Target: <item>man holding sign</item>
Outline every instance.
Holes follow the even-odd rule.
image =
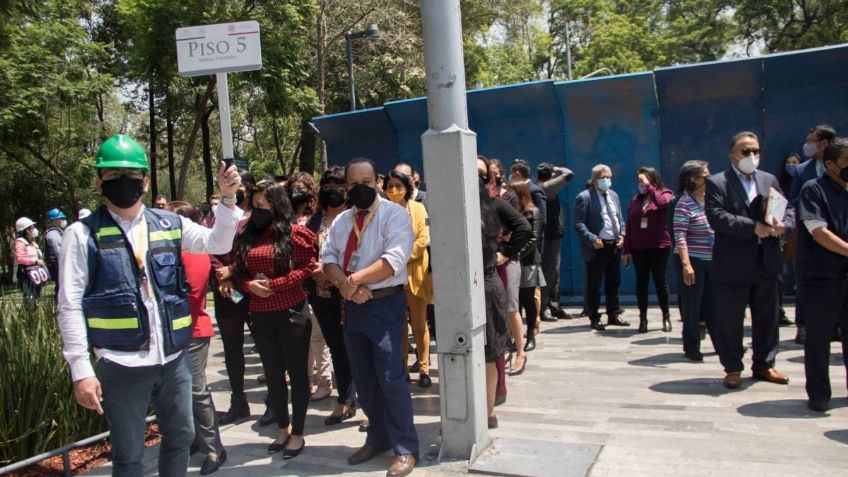
[[[760,158],[760,147],[756,134],[745,131],[733,136],[729,157],[731,167],[708,178],[705,198],[707,219],[716,233],[712,260],[716,323],[713,341],[726,374],[724,381],[726,387],[733,389],[740,387],[744,351],[742,346],[745,308],[750,305],[752,318],[753,364],[753,378],[779,384],[788,384],[789,379],[774,369],[778,338],[778,277],[782,271],[783,261],[779,237],[794,229],[794,210],[789,206],[781,220],[774,220],[769,225],[764,222],[763,198],[772,188],[782,193],[776,177],[764,171],[757,170]]]
[[[234,207],[240,178],[234,166],[220,168],[218,180],[222,198],[212,230],[170,212],[144,207],[142,199],[148,188],[150,168],[144,148],[130,137],[118,134],[104,142],[95,159],[97,174],[96,189],[104,196],[104,205],[66,230],[59,261],[60,283],[58,321],[63,341],[63,354],[70,367],[76,400],[81,406],[106,415],[111,432],[113,476],[142,476],[146,419],[152,401],[163,438],[159,458],[159,475],[173,477],[186,475],[190,446],[195,437],[192,408],[191,368],[185,350],[192,333],[192,318],[189,307],[180,251],[207,254],[223,254],[230,250],[240,214]],[[93,350],[95,365],[89,350],[89,344]]]

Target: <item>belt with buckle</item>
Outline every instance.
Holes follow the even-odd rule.
[[[399,285],[371,290],[372,299],[379,299],[383,298],[402,292],[404,288],[403,285]]]
[[[606,246],[613,246],[617,245],[617,240],[611,240],[613,239],[608,240],[606,239],[602,239],[603,244]]]

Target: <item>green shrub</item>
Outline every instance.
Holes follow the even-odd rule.
[[[7,297],[0,298],[0,465],[7,465],[104,431],[108,428],[104,418],[78,405],[75,400],[68,367],[61,354],[61,339],[56,320],[56,306],[51,294],[39,299],[35,309],[20,306],[18,302]]]

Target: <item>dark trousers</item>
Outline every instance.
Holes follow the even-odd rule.
[[[560,238],[549,241],[546,240],[543,251],[541,267],[547,286],[547,293],[544,293],[541,298],[541,310],[543,311],[551,306],[559,306],[560,290],[560,286],[559,282],[560,276],[561,251],[560,244]]]
[[[47,268],[52,280],[55,284],[54,293],[54,299],[58,297],[58,294],[60,289],[59,276],[58,265],[48,265]]]
[[[190,362],[192,375],[192,406],[194,419],[195,437],[195,442],[203,456],[213,452],[219,455],[224,451],[220,436],[216,415],[215,408],[211,393],[208,387],[206,377],[206,370],[210,338],[192,338],[187,348],[187,354]]]
[[[713,342],[725,372],[740,372],[745,368],[742,361],[744,353],[743,349],[744,315],[746,307],[750,305],[752,320],[753,371],[759,371],[773,367],[777,351],[779,318],[778,309],[778,285],[777,276],[767,277],[763,275],[762,253],[760,250],[754,282],[745,284],[717,282],[721,277],[713,276],[715,310],[716,318],[716,332],[713,336]]]
[[[535,287],[519,288],[519,308],[524,310],[528,331],[527,337],[530,338],[534,336],[536,326],[539,315],[539,309],[537,309],[535,298]]]
[[[419,442],[413,419],[412,402],[401,355],[407,351],[401,348],[406,302],[404,293],[396,293],[389,296],[359,304],[348,301],[344,302],[346,317],[344,328],[346,344],[359,403],[369,419],[366,444],[378,447],[390,445],[396,455],[418,454]]]
[[[682,277],[682,264],[679,258],[675,259],[679,276],[678,287],[679,305],[683,322],[682,336],[684,352],[700,352],[700,322],[705,323],[711,338],[714,339],[715,317],[715,305],[710,273],[712,262],[690,257],[690,262],[695,274],[695,283],[690,286],[684,285]]]
[[[162,439],[159,454],[158,470],[160,476],[177,477],[186,475],[189,458],[189,448],[195,437],[192,412],[192,383],[191,368],[187,356],[184,351],[178,358],[164,365],[137,367],[128,367],[103,359],[97,363],[96,374],[101,384],[104,402],[104,412],[110,427],[112,448],[113,476],[122,477],[141,477],[143,473],[144,440],[146,429],[145,421],[151,402],[154,406]]]
[[[223,345],[226,370],[231,390],[234,395],[240,395],[244,393],[245,360],[244,355],[244,332],[245,324],[249,322],[248,299],[246,298],[237,304],[219,294],[217,290],[213,292],[215,311],[215,315]]]
[[[795,298],[796,302],[795,317],[795,323],[797,327],[802,327],[806,326],[807,300],[805,292],[800,285],[796,289],[796,294]]]
[[[838,322],[841,331],[843,364],[848,368],[848,279],[839,279],[815,281],[802,280],[799,287],[808,299],[807,332],[804,351],[804,359],[807,395],[812,400],[827,402],[831,397],[831,389],[829,377],[829,369],[831,338],[834,327]]]
[[[349,360],[346,348],[341,320],[341,300],[337,299],[317,297],[311,297],[310,302],[320,327],[326,343],[330,351],[339,395],[337,402],[341,404],[350,404],[353,399],[352,392],[352,379]]]
[[[309,372],[307,364],[312,325],[309,319],[309,312],[305,301],[287,310],[259,313],[251,313],[255,331],[254,338],[262,361],[264,373],[266,377],[270,404],[280,428],[284,428],[291,424],[291,434],[303,435],[304,424],[309,400],[310,388]],[[292,412],[290,417],[288,409],[289,399],[285,378],[287,372],[291,382],[291,396]]]
[[[669,315],[669,289],[666,276],[666,272],[671,249],[636,250],[630,250],[636,275],[636,294],[640,317],[647,317],[649,285],[649,278],[653,279],[660,307],[664,316]]]
[[[614,316],[619,310],[619,288],[621,280],[621,273],[620,266],[621,252],[619,248],[613,244],[605,244],[602,249],[595,250],[595,257],[586,263],[586,294],[587,310],[590,320],[596,321],[600,319],[600,287],[602,279],[605,287],[605,297],[606,309],[608,317]]]

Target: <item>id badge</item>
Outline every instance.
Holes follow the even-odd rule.
[[[642,217],[640,223],[640,228],[643,229],[647,229],[648,227],[648,218],[646,217]]]
[[[352,273],[356,271],[357,270],[358,262],[360,257],[359,257],[358,253],[354,253],[351,257],[349,261],[347,270],[345,271]]]

